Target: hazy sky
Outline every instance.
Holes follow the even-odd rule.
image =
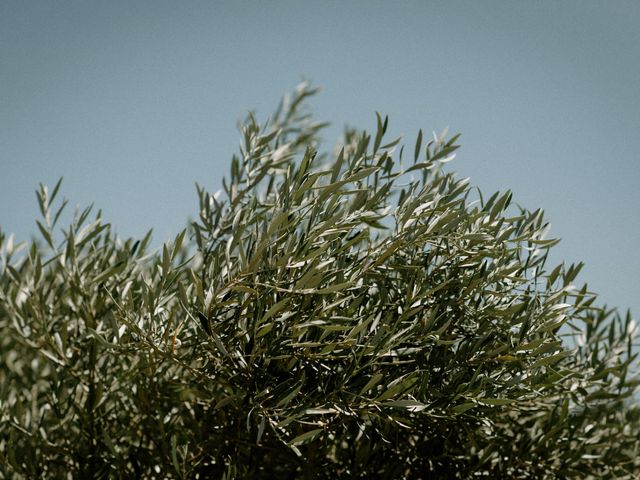
[[[402,134],[412,146],[418,129],[463,133],[458,158],[449,166],[487,193],[512,188],[515,201],[531,209],[543,207],[552,223],[552,235],[563,238],[552,260],[586,261],[582,277],[605,303],[640,312],[640,47],[640,1],[515,1],[289,2],[35,1],[1,0],[0,11],[0,227],[25,239],[36,230],[37,205],[33,191],[40,181],[51,185],[64,175],[63,194],[81,207],[94,201],[121,236],[140,235],[153,226],[158,243],[178,231],[197,210],[194,181],[216,191],[240,140],[235,125],[249,108],[265,119],[283,94],[305,77],[325,88],[313,102],[315,113],[334,124],[325,136],[330,147],[345,124],[373,129],[376,111],[390,115],[390,132]]]

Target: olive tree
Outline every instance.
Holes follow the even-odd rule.
[[[582,265],[547,266],[548,252],[558,240],[547,238],[548,225],[541,210],[531,211],[512,204],[510,191],[485,196],[448,170],[459,136],[435,135],[428,143],[420,131],[409,147],[385,137],[389,120],[378,115],[375,134],[348,128],[337,149],[322,149],[321,128],[304,103],[316,90],[303,83],[263,125],[252,114],[241,124],[241,145],[220,193],[213,194],[198,185],[199,218],[157,251],[150,248],[151,232],[141,240],[116,238],[99,211],[77,210],[66,229],[58,226],[67,202],[58,200],[60,182],[51,190],[41,185],[36,193],[43,218],[38,220],[39,238],[26,245],[0,232],[0,476],[8,478],[449,478],[636,478],[640,471],[636,325],[632,317],[597,304],[595,295],[575,281]]]

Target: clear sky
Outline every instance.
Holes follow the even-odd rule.
[[[344,124],[373,129],[376,111],[390,115],[390,133],[403,134],[411,145],[419,128],[463,133],[458,158],[449,166],[487,193],[512,188],[515,201],[531,209],[543,207],[552,223],[551,235],[563,238],[552,260],[585,261],[587,265],[581,277],[607,304],[640,312],[640,1],[409,1],[387,2],[368,1],[178,2],[151,1],[38,1],[4,0],[0,2],[0,227],[25,239],[36,230],[37,206],[34,191],[40,181],[50,185],[64,175],[63,193],[75,205],[97,204],[121,236],[139,236],[152,226],[158,243],[176,233],[197,210],[194,181],[216,191],[240,140],[235,123],[251,108],[263,119],[274,109],[281,95],[306,77],[325,88],[312,104],[319,117],[334,122],[325,137],[332,147]]]

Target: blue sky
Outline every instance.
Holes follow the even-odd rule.
[[[158,243],[176,233],[197,210],[194,181],[216,191],[240,140],[235,123],[251,108],[263,119],[273,110],[281,95],[306,77],[325,89],[312,103],[317,116],[334,124],[324,136],[331,147],[345,124],[373,129],[376,111],[389,115],[391,133],[403,134],[411,146],[419,129],[463,133],[458,158],[449,166],[486,192],[513,189],[515,201],[531,209],[543,207],[552,224],[551,235],[563,238],[551,260],[587,263],[581,278],[600,294],[602,302],[640,313],[640,221],[640,1],[601,1],[297,2],[29,1],[3,0],[0,9],[0,226],[24,239],[34,232],[37,207],[33,191],[41,181],[50,185],[64,175],[63,194],[81,207],[94,201],[121,236],[139,236],[152,226]]]

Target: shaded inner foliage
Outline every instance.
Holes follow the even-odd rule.
[[[316,91],[303,83],[263,126],[251,114],[241,126],[242,140],[221,193],[213,195],[198,185],[199,218],[157,252],[149,250],[150,233],[142,240],[116,238],[99,214],[77,210],[68,228],[57,227],[67,201],[57,202],[58,187],[38,189],[40,238],[26,245],[0,232],[0,475],[4,478],[506,478],[638,478],[639,427],[636,326],[630,315],[595,305],[595,295],[574,283],[582,265],[546,267],[547,253],[557,240],[546,238],[548,227],[541,210],[531,211],[512,205],[510,191],[486,198],[442,166],[453,158],[457,139],[440,135],[425,143],[421,131],[413,147],[385,138],[387,119],[377,116],[376,134],[348,129],[337,151],[321,151],[319,133],[323,127],[306,110],[305,99]]]

